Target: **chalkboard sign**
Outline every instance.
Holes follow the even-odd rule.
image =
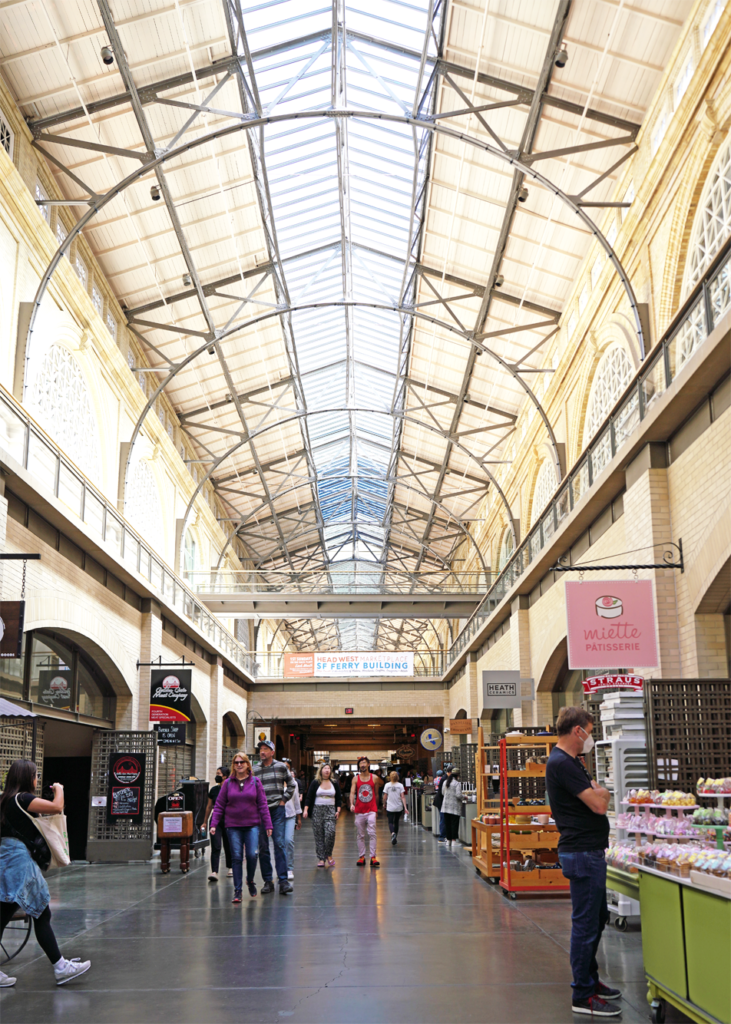
[[[158,746],[163,746],[184,745],[186,740],[186,723],[168,723],[158,722],[156,726]]]
[[[109,823],[127,821],[133,824],[141,824],[143,819],[145,776],[145,753],[111,753],[109,763],[107,806],[107,819]]]

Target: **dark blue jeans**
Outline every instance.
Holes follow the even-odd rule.
[[[563,874],[569,879],[572,904],[572,927],[570,947],[570,959],[573,977],[572,987],[574,1001],[585,1000],[594,994],[599,977],[596,955],[603,930],[609,919],[607,904],[606,881],[607,867],[603,850],[582,852],[559,852],[559,858]]]
[[[278,806],[270,809],[273,829],[272,836],[274,843],[275,860],[277,876],[280,882],[287,882],[288,874],[288,869],[286,851],[286,815],[284,806]],[[273,880],[273,871],[268,837],[265,829],[261,829],[259,837],[259,853],[263,882],[269,882]]]
[[[256,869],[259,840],[259,825],[244,827],[228,827],[226,830],[231,850],[232,864],[235,890],[241,890],[243,886],[243,859],[245,847],[247,871],[247,883],[253,882]]]

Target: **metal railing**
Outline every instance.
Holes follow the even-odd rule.
[[[237,570],[188,571],[184,576],[195,593],[225,593],[236,594],[263,593],[411,595],[436,594],[482,594],[492,581],[492,574],[483,572],[458,572],[435,570],[412,572],[387,569],[361,570],[340,570],[334,568],[304,572]]]
[[[512,555],[446,655],[445,671],[466,651],[487,620],[567,518],[581,498],[590,490],[602,471],[637,429],[657,400],[682,373],[689,360],[731,308],[731,239],[728,239],[679,311],[662,339],[648,355],[617,405],[594,435],[587,449],[564,480],[536,524]]]
[[[139,574],[164,603],[196,626],[211,644],[252,678],[256,675],[256,661],[195,596],[185,583],[167,567],[153,550],[127,522],[110,502],[94,487],[25,411],[21,405],[0,384],[0,447],[61,501],[71,515],[81,521],[94,539],[125,568]]]

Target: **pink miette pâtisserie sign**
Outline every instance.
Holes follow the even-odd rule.
[[[602,580],[586,582],[566,582],[565,589],[566,597],[569,669],[636,667],[656,667],[658,662],[653,585],[651,580]]]

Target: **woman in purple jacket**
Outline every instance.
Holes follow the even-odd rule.
[[[222,785],[212,813],[210,834],[214,835],[219,825],[225,826],[231,850],[234,881],[234,894],[233,903],[241,903],[244,847],[246,851],[247,885],[250,896],[256,898],[257,890],[254,880],[259,846],[259,827],[265,828],[268,836],[272,835],[272,822],[263,786],[259,779],[252,776],[251,764],[247,755],[239,751],[234,757],[230,776]]]

